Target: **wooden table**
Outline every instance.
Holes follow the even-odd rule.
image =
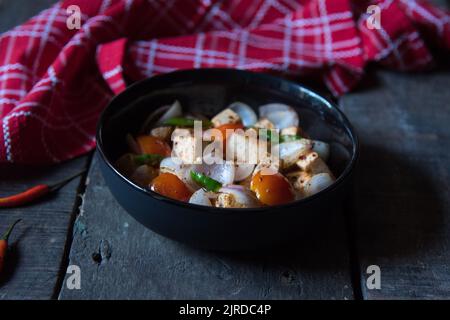
[[[450,206],[449,202],[450,134],[450,70],[446,67],[432,73],[418,74],[401,74],[385,71],[372,72],[373,82],[337,101],[358,131],[362,146],[361,160],[356,179],[354,197],[336,218],[320,226],[326,236],[296,244],[295,249],[264,255],[222,254],[200,251],[161,237],[134,221],[113,199],[99,171],[96,155],[88,155],[58,166],[43,168],[0,167],[0,194],[10,194],[38,182],[54,182],[89,165],[88,174],[73,181],[51,199],[31,206],[0,212],[0,230],[19,217],[24,219],[12,236],[12,248],[5,279],[0,283],[0,299],[198,299],[341,299],[450,298]],[[3,0],[0,4],[0,31],[5,31],[54,1]],[[381,269],[381,289],[367,289],[367,268],[375,264]],[[81,269],[81,289],[68,289],[66,269],[74,264]]]

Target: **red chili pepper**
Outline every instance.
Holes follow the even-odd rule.
[[[6,256],[8,248],[8,243],[9,237],[13,229],[17,223],[21,221],[21,219],[18,219],[11,225],[0,239],[0,275],[2,271],[4,266]]]
[[[43,197],[48,194],[56,191],[73,179],[85,172],[85,170],[81,172],[53,185],[40,184],[18,194],[2,198],[0,198],[0,208],[5,207],[16,207],[24,205],[30,203]]]
[[[15,207],[31,202],[40,198],[49,193],[50,189],[48,185],[42,184],[31,188],[21,193],[14,195],[8,197],[0,198],[0,207]]]

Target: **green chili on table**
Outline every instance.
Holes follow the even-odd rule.
[[[211,127],[212,123],[209,121],[186,118],[179,117],[175,117],[169,119],[164,122],[164,125],[172,126],[187,127],[194,127],[194,122],[197,121],[201,121],[203,127]]]
[[[211,178],[201,173],[193,171],[190,171],[191,179],[203,188],[208,191],[217,192],[222,186],[222,184],[214,179]]]

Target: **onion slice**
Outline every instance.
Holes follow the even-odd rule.
[[[212,206],[212,204],[209,197],[207,192],[205,190],[201,189],[200,189],[195,192],[192,195],[189,201],[189,203],[200,205],[208,206]]]
[[[257,121],[257,116],[255,112],[251,107],[244,103],[239,101],[236,101],[228,106],[228,108],[238,114],[241,119],[242,123],[245,127],[249,127],[254,125]]]
[[[145,133],[149,133],[151,128],[157,126],[161,125],[167,120],[174,117],[178,117],[182,116],[182,108],[180,103],[177,99],[172,105],[166,105],[159,108],[152,112],[147,118],[141,128],[141,132]]]
[[[317,153],[322,160],[326,162],[328,161],[330,153],[330,148],[329,144],[321,141],[315,140],[313,140],[312,143],[312,150]]]
[[[334,180],[332,176],[327,173],[321,173],[314,175],[306,184],[304,188],[304,192],[306,196],[310,196],[319,192],[325,189],[332,184],[333,184]]]
[[[299,118],[297,112],[291,107],[287,105],[278,103],[270,103],[272,104],[267,104],[259,107],[259,113],[261,118],[266,118],[278,129],[283,129],[289,127],[299,127]]]
[[[192,170],[203,174],[221,183],[222,185],[231,184],[233,183],[235,176],[235,166],[231,163],[227,162],[220,158],[216,158],[212,164],[208,164],[204,163],[192,166]]]
[[[243,163],[241,164],[237,163],[236,166],[235,170],[235,174],[234,181],[240,181],[244,180],[252,174],[255,167],[255,164],[249,164]]]

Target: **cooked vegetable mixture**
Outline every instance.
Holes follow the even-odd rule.
[[[138,185],[170,198],[199,205],[229,208],[246,208],[284,204],[310,196],[326,188],[334,182],[335,178],[326,163],[329,157],[330,149],[328,143],[310,139],[300,127],[298,113],[288,105],[276,103],[267,104],[259,107],[259,116],[247,105],[241,102],[234,102],[210,120],[203,115],[183,114],[180,102],[176,101],[172,105],[164,106],[152,113],[145,122],[139,134],[135,136],[128,134],[126,138],[129,151],[118,159],[116,164],[119,171]]]

